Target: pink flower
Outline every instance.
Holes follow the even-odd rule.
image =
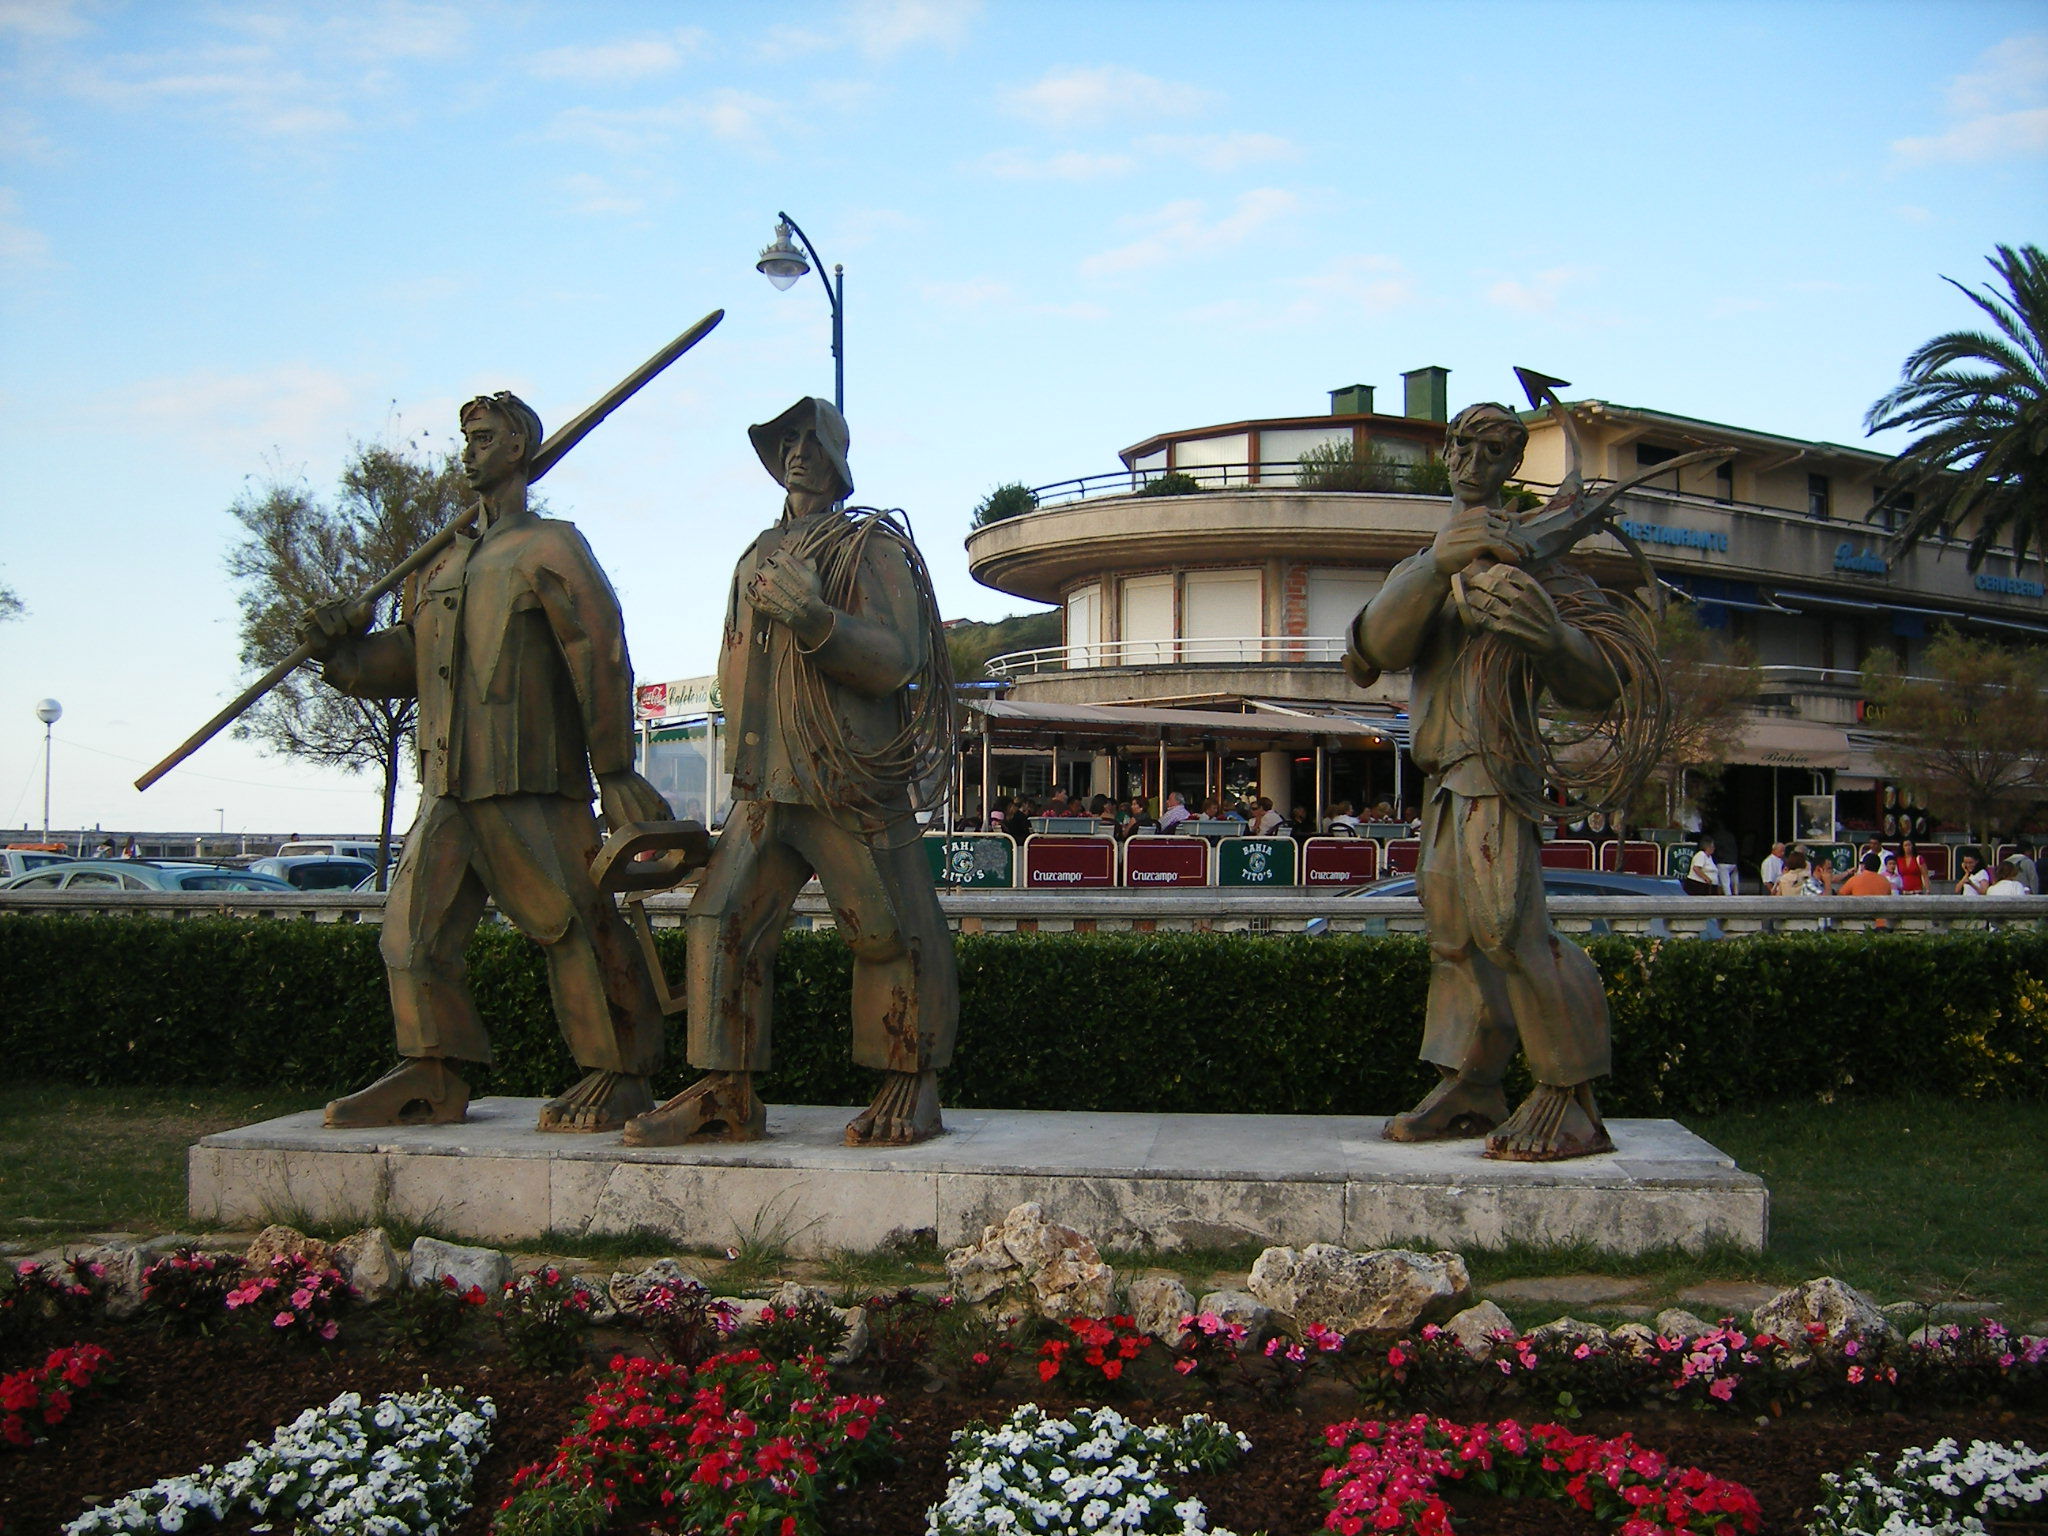
[[[1722,1402],[1731,1401],[1735,1390],[1735,1381],[1731,1378],[1722,1377],[1709,1384],[1708,1395]]]
[[[279,1328],[290,1327],[294,1320],[294,1315],[288,1311],[280,1311],[273,1317],[273,1326]]]

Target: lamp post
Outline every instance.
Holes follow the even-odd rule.
[[[35,708],[36,717],[45,725],[45,763],[43,809],[43,840],[46,844],[50,840],[51,737],[53,725],[63,714],[61,703],[53,698],[46,698],[38,702]]]
[[[779,290],[785,291],[815,267],[828,295],[832,321],[832,351],[835,373],[835,406],[844,414],[843,304],[844,279],[843,266],[834,265],[832,278],[826,276],[822,260],[809,238],[785,212],[780,212],[772,243],[762,251],[756,267]],[[801,243],[801,249],[792,242],[791,236]]]

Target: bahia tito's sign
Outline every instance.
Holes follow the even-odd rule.
[[[1838,571],[1860,574],[1883,576],[1889,574],[1889,561],[1868,548],[1858,550],[1851,543],[1844,541],[1836,546],[1833,559],[1833,567]]]

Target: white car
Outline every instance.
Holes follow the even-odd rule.
[[[72,855],[39,850],[11,849],[0,849],[0,879],[11,878],[53,865],[76,862]]]

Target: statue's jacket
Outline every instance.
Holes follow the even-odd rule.
[[[763,562],[788,543],[814,544],[823,528],[805,525],[827,518],[834,537],[852,537],[856,524],[845,512],[829,509],[802,519],[786,518],[760,535],[738,561],[729,594],[719,668],[720,696],[728,715],[727,744],[734,799],[768,800],[832,809],[850,804],[903,804],[907,816],[906,785],[881,782],[860,772],[857,763],[899,736],[907,719],[906,687],[924,665],[927,626],[917,586],[900,543],[887,536],[865,540],[849,593],[826,593],[834,609],[832,629],[816,647],[808,650],[791,630],[754,608],[744,594]],[[831,752],[820,734],[836,732],[849,751]]]
[[[364,697],[418,697],[419,776],[424,794],[467,800],[514,794],[561,795],[588,801],[594,794],[591,776],[628,770],[633,766],[632,677],[618,600],[583,537],[572,524],[526,511],[501,518],[477,537],[463,537],[409,584],[402,623],[350,642],[325,664],[326,679],[344,693]]]

